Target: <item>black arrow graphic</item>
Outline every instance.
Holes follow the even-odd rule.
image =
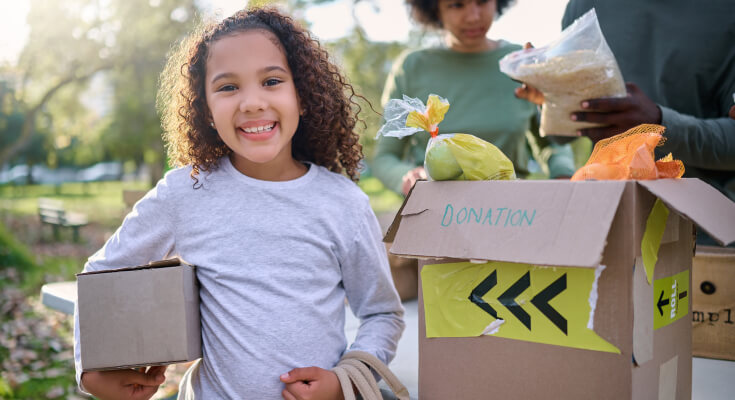
[[[555,325],[567,336],[567,320],[552,307],[547,303],[567,288],[566,273],[550,285],[532,298],[531,302]]]
[[[474,288],[469,297],[470,301],[478,306],[483,310],[488,313],[496,319],[498,319],[497,311],[481,298],[497,284],[497,273],[495,269],[491,274],[487,277],[478,285]]]
[[[668,298],[664,300],[663,297],[664,295],[664,291],[662,290],[658,301],[657,303],[657,307],[661,316],[663,316],[663,311],[662,307],[668,305],[669,305],[670,301]]]
[[[514,299],[530,286],[530,272],[526,272],[523,276],[510,287],[497,299],[519,320],[531,331],[531,321],[530,316]]]
[[[670,304],[670,300],[667,298],[668,299],[663,299],[664,291],[662,290],[658,301],[657,302],[657,307],[661,316],[663,316],[663,311],[662,307]],[[687,291],[683,291],[678,294],[678,299],[680,300],[686,297],[687,295]]]

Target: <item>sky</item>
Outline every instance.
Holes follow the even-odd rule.
[[[516,4],[494,23],[488,35],[494,39],[500,38],[520,44],[531,42],[537,47],[547,44],[559,34],[562,14],[567,0],[516,0]],[[366,31],[369,38],[376,41],[405,41],[412,24],[408,17],[406,8],[402,0],[363,0],[358,5],[355,13]],[[26,40],[29,31],[25,22],[30,0],[0,0],[0,63],[14,63]],[[326,5],[311,7],[304,12],[305,19],[311,23],[311,31],[319,38],[326,41],[344,36],[352,27],[351,0],[336,0]],[[200,0],[206,9],[214,15],[226,16],[241,8],[244,0]]]

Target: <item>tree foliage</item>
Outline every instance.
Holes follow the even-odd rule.
[[[159,75],[169,50],[198,20],[197,0],[32,0],[28,20],[30,34],[13,74],[0,74],[11,79],[0,80],[0,100],[4,108],[0,109],[0,165],[9,162],[44,163],[52,167],[67,165],[85,166],[99,161],[118,160],[154,166],[154,179],[159,178],[165,157],[155,99]],[[325,44],[356,90],[368,100],[359,102],[366,126],[358,126],[367,157],[372,153],[372,139],[381,121],[380,95],[392,61],[405,48],[404,44],[371,42],[353,14],[355,28],[345,37]],[[335,0],[250,0],[262,4],[279,3],[303,21],[303,9]],[[373,0],[349,0],[356,4]]]
[[[99,71],[109,67],[109,63],[97,56],[104,45],[99,35],[94,34],[102,29],[101,21],[84,12],[85,0],[72,0],[61,2],[50,0],[32,0],[28,18],[30,29],[28,41],[20,56],[15,77],[18,89],[13,93],[17,108],[23,115],[23,123],[16,140],[0,151],[0,165],[15,157],[32,143],[38,142],[34,137],[40,134],[48,125],[50,118],[39,119],[39,115],[46,112],[48,102],[61,90],[75,83],[85,81]]]
[[[372,156],[374,145],[374,137],[382,122],[382,109],[380,101],[385,81],[394,60],[406,46],[397,42],[373,42],[368,39],[364,31],[358,24],[348,36],[328,44],[328,46],[357,92],[363,96],[368,102],[361,102],[361,118],[365,121],[364,125],[358,127],[365,155],[369,160]]]
[[[66,151],[66,162],[85,164],[108,159],[147,161],[153,164],[163,164],[163,149],[154,101],[158,77],[170,45],[191,28],[196,14],[195,0],[68,0],[61,2],[54,0],[32,0],[28,20],[30,31],[28,41],[20,56],[15,75],[18,89],[12,95],[16,108],[23,116],[23,125],[9,144],[0,150],[0,165],[19,156],[34,144],[44,131],[52,133],[53,148],[48,151],[56,156],[46,158],[46,163],[55,164]],[[90,86],[92,81],[98,82],[96,94]],[[71,152],[65,149],[73,144],[75,148]],[[85,96],[90,104],[84,104]]]
[[[145,0],[118,0],[113,11],[123,29],[117,37],[116,45],[118,61],[107,76],[113,92],[110,114],[101,132],[102,147],[111,157],[122,160],[132,160],[138,165],[145,163],[153,168],[153,180],[160,178],[165,157],[159,117],[156,111],[155,101],[159,75],[164,66],[167,54],[172,45],[193,27],[197,10],[193,0],[160,0],[156,2]]]

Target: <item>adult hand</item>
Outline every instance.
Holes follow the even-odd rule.
[[[344,400],[344,396],[342,390],[338,377],[334,372],[317,367],[295,368],[285,374],[281,375],[280,379],[285,385],[282,395],[284,400]]]
[[[411,170],[405,174],[402,178],[402,192],[405,197],[418,179],[427,179],[427,175],[425,170],[423,166],[419,166]]]
[[[735,119],[735,105],[731,107],[728,114],[731,119]]]
[[[147,371],[130,369],[84,372],[81,377],[82,385],[85,390],[102,400],[149,400],[158,390],[159,386],[165,381],[165,377],[164,372],[168,366],[150,366]]]
[[[579,130],[580,136],[587,136],[594,142],[619,134],[639,124],[648,123],[661,124],[661,111],[658,105],[651,100],[638,86],[632,83],[626,83],[627,96],[620,98],[601,98],[584,100],[580,105],[584,111],[572,113],[570,117],[574,121],[581,121],[601,124],[603,126],[583,129]]]
[[[544,96],[542,92],[535,88],[526,84],[527,83],[522,83],[520,87],[516,88],[514,91],[514,95],[518,98],[526,100],[537,105],[542,105],[544,101]],[[533,46],[530,42],[526,42],[524,46],[524,50],[533,48]]]

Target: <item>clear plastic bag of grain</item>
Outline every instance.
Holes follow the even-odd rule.
[[[599,124],[571,121],[570,114],[581,109],[580,105],[583,100],[606,97],[626,97],[625,84],[613,53],[608,46],[600,29],[594,8],[575,21],[563,31],[558,39],[544,47],[521,50],[506,55],[499,63],[501,71],[512,78],[534,87],[543,93],[545,100],[541,111],[540,132],[541,136],[551,135],[560,136],[576,136],[577,130],[597,126]]]

